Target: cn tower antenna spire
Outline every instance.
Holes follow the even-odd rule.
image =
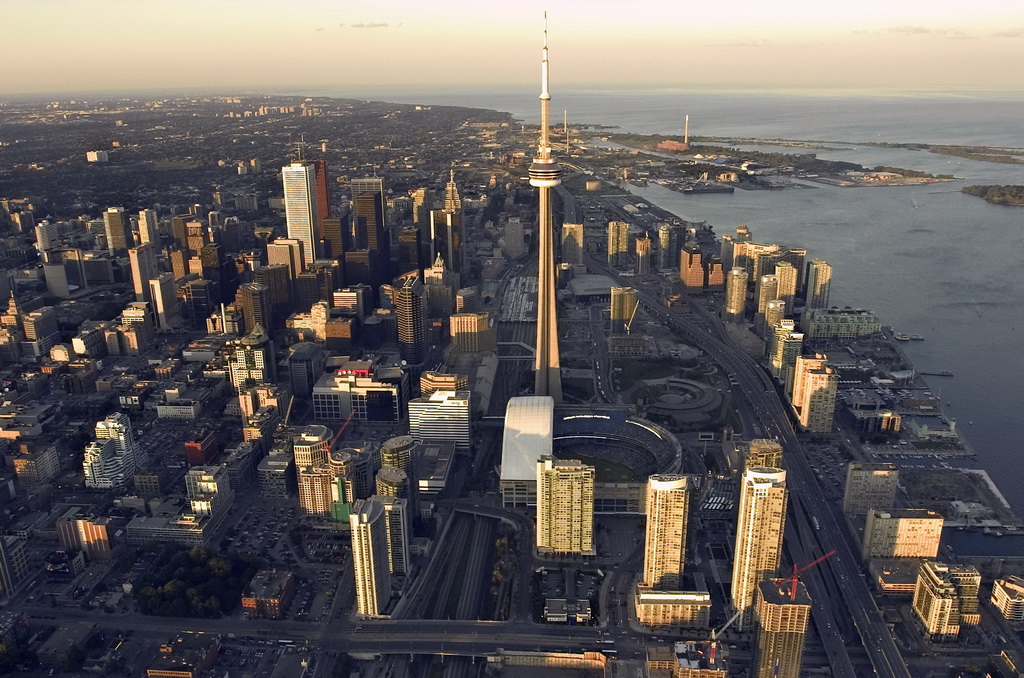
[[[529,169],[530,184],[538,189],[538,281],[537,336],[535,356],[535,395],[552,397],[557,405],[562,402],[562,394],[555,299],[555,278],[552,210],[551,205],[551,189],[560,184],[561,169],[551,155],[550,140],[550,100],[547,16],[545,11],[541,71],[541,92],[539,97],[541,106],[540,131],[537,153]]]

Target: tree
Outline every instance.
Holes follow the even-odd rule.
[[[69,672],[77,672],[81,670],[86,658],[85,652],[77,646],[73,646],[69,651],[61,665],[62,671]]]

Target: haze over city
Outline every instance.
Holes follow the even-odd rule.
[[[2,4],[8,25],[21,27],[5,36],[5,66],[0,77],[0,91],[6,94],[215,88],[264,89],[395,85],[480,86],[531,84],[536,80],[536,65],[522,59],[523,46],[533,41],[540,12],[550,10],[558,40],[558,64],[552,75],[561,86],[628,85],[640,87],[718,86],[741,87],[956,89],[1019,90],[1024,84],[1020,69],[1006,67],[1024,59],[1024,6],[1008,0],[973,3],[888,2],[826,3],[798,0],[768,3],[651,3],[636,7],[607,2],[544,3],[535,1],[481,5],[460,0],[429,4],[404,0],[374,5],[305,0],[285,4],[266,0],[164,0],[128,4],[116,1],[9,0]]]

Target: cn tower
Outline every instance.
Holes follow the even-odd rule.
[[[537,334],[535,357],[535,396],[551,396],[556,404],[562,403],[562,394],[555,299],[555,275],[551,197],[551,189],[560,184],[561,168],[551,156],[549,133],[549,110],[550,104],[546,14],[545,21],[541,76],[542,80],[540,99],[541,106],[540,137],[537,152],[529,169],[530,184],[538,189],[539,268],[538,277]]]

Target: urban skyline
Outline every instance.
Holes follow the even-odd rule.
[[[995,489],[945,503],[918,486],[899,494],[861,462],[931,455],[952,461],[971,452],[896,342],[921,339],[894,332],[867,308],[818,308],[832,283],[832,266],[801,249],[754,241],[746,225],[719,240],[710,224],[680,218],[633,195],[660,171],[680,171],[674,190],[694,193],[793,188],[792,183],[920,185],[948,180],[921,173],[829,167],[825,177],[722,155],[693,172],[705,156],[672,139],[657,144],[693,162],[650,163],[641,149],[627,159],[566,140],[566,178],[552,157],[546,29],[542,61],[540,141],[527,173],[533,134],[500,120],[445,122],[476,140],[444,158],[416,153],[375,143],[361,153],[395,152],[390,162],[348,164],[316,197],[333,192],[340,218],[321,214],[295,229],[287,173],[259,178],[264,200],[236,190],[261,173],[259,158],[222,162],[217,189],[193,202],[156,205],[153,217],[162,249],[154,268],[129,250],[154,223],[131,208],[102,207],[91,217],[43,199],[3,198],[0,222],[8,237],[10,303],[0,334],[4,376],[21,394],[4,432],[19,431],[10,447],[17,501],[50,512],[63,551],[53,553],[8,515],[17,534],[0,540],[0,580],[5,598],[36,623],[48,625],[33,599],[40,596],[106,628],[132,618],[146,638],[165,631],[146,616],[217,617],[188,624],[175,647],[200,628],[222,635],[206,656],[230,666],[219,650],[282,635],[273,661],[285,662],[296,636],[316,675],[351,654],[375,665],[452,656],[453,670],[469,673],[482,652],[491,660],[510,648],[540,662],[564,652],[580,663],[687,661],[702,671],[717,658],[770,675],[798,676],[804,661],[848,677],[866,673],[905,678],[955,656],[931,651],[955,643],[986,657],[999,641],[978,631],[982,573],[947,549],[950,563],[936,561],[944,521],[1011,533],[1021,525]],[[393,235],[416,223],[429,191],[446,186],[444,212],[458,217],[444,238],[466,256],[394,279]],[[332,104],[229,100],[212,104],[239,107],[216,119],[252,119],[257,129],[338,114]],[[171,602],[214,551],[210,569],[223,572],[245,561],[244,591],[203,598],[198,586]],[[64,320],[77,304],[114,299],[123,309],[111,321]],[[84,483],[94,494],[73,510],[28,488],[67,489]],[[74,590],[83,567],[96,574],[110,554],[142,571],[105,571],[84,594]],[[558,221],[580,224],[577,246],[556,270]],[[98,174],[118,164],[118,151],[74,154]],[[330,261],[298,256],[327,236],[326,217],[337,246]],[[164,306],[166,328],[136,296],[172,288]],[[634,261],[634,236],[658,232],[658,254]],[[843,497],[839,477],[846,470],[847,492],[870,485],[872,499]],[[55,665],[47,640],[34,651],[44,667]],[[308,171],[297,199],[314,205]],[[907,612],[894,634],[883,613]],[[472,339],[456,340],[460,309]],[[725,270],[751,272],[727,289]],[[732,566],[732,591],[713,583]],[[842,499],[854,522],[847,525],[834,510]],[[104,598],[133,583],[133,598]],[[397,239],[407,263],[415,240]],[[933,472],[967,478],[946,462]],[[360,270],[359,252],[380,257]],[[620,181],[638,165],[653,171]],[[27,574],[46,558],[45,577]],[[72,633],[59,615],[57,638]],[[930,500],[944,513],[917,508]],[[84,475],[75,466],[84,444]]]

